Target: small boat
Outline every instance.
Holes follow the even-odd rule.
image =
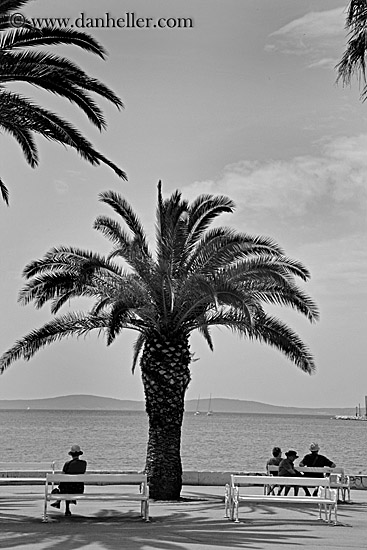
[[[196,411],[195,411],[194,415],[196,416],[201,414],[199,408],[200,400],[200,396],[199,394],[197,401]]]

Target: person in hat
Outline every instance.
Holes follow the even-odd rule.
[[[279,465],[279,471],[278,475],[286,477],[299,477],[303,475],[302,473],[297,471],[294,466],[294,462],[298,457],[296,450],[290,450],[285,453],[286,458],[281,461]],[[291,487],[286,485],[284,492],[285,497],[288,494]],[[299,488],[298,486],[294,486],[294,495],[297,496]],[[307,487],[303,487],[306,496],[310,496],[310,494]],[[278,494],[281,494],[282,487],[280,487]]]
[[[323,455],[319,454],[320,447],[319,447],[318,443],[312,442],[309,447],[310,453],[306,454],[301,461],[299,465],[302,467],[316,467],[321,468],[326,466],[328,467],[335,468],[336,464],[332,461]],[[319,477],[323,478],[323,473],[309,472],[311,473],[307,473],[307,477],[317,478]],[[316,488],[313,495],[317,494],[317,490]]]
[[[87,462],[79,458],[83,453],[79,445],[72,445],[72,446],[68,454],[73,458],[65,463],[62,470],[64,474],[73,475],[84,474],[87,467]],[[64,494],[80,494],[84,493],[84,483],[80,482],[61,482],[58,488],[52,492]],[[76,504],[76,501],[69,501],[65,500],[65,516],[71,516],[70,505],[71,503]],[[60,510],[61,501],[56,501],[50,505]]]

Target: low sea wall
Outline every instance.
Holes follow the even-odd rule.
[[[264,472],[232,471],[228,472],[222,471],[183,471],[183,485],[198,486],[224,486],[229,483],[231,474],[242,475],[265,475]],[[22,484],[43,484],[45,477],[45,470],[25,470],[15,469],[13,464],[12,468],[0,470],[0,485],[7,485],[6,478],[22,478]],[[351,489],[362,490],[367,490],[367,474],[356,474],[358,475],[349,474]],[[131,471],[111,470],[107,471],[101,470],[88,470],[88,473],[137,473],[136,471]],[[29,482],[23,482],[25,478],[29,478]],[[14,481],[8,482],[13,485]]]

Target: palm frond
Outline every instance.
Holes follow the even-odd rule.
[[[138,217],[133,210],[129,203],[118,194],[112,191],[99,193],[99,200],[110,206],[125,222],[139,243],[142,250],[149,255],[146,235],[143,227]]]
[[[132,238],[122,229],[120,224],[116,221],[108,217],[104,216],[98,216],[95,221],[93,227],[99,231],[111,241],[119,250],[120,248],[122,256],[131,246],[132,244]]]
[[[66,145],[76,150],[79,155],[93,165],[99,165],[101,162],[111,167],[119,177],[126,180],[126,174],[117,166],[94,149],[92,145],[78,130],[65,120],[45,109],[31,103],[31,101],[16,94],[0,92],[1,103],[0,106],[0,125],[8,127],[12,124],[16,127],[24,126],[28,131],[40,134],[47,139]]]
[[[199,324],[198,328],[198,332],[202,335],[207,343],[210,350],[213,351],[214,351],[214,347],[212,338],[208,327],[205,323],[205,321],[204,320],[203,324]]]
[[[0,0],[0,83],[23,82],[36,86],[70,101],[85,113],[91,123],[101,130],[106,129],[106,122],[102,110],[90,94],[96,94],[112,103],[119,109],[123,107],[122,101],[108,86],[96,79],[91,77],[75,63],[66,58],[40,51],[29,49],[52,45],[73,45],[99,56],[104,59],[106,52],[101,44],[88,34],[75,29],[52,27],[36,28],[31,21],[25,21],[22,28],[13,29],[12,13],[29,1]],[[121,178],[127,180],[126,174],[119,166],[93,147],[80,131],[66,120],[39,106],[33,104],[31,100],[12,93],[6,94],[4,88],[0,86],[0,127],[6,130],[18,141],[29,165],[34,168],[38,163],[38,153],[32,134],[36,133],[48,139],[70,147],[77,151],[79,155],[93,165],[104,164],[110,168]],[[2,196],[6,203],[3,186]]]
[[[263,342],[279,350],[299,368],[305,373],[312,374],[315,370],[315,363],[309,348],[304,344],[297,334],[282,322],[274,317],[264,313],[258,317],[251,331],[251,337]]]
[[[15,114],[16,106],[17,104],[22,109],[21,98],[13,98],[12,105],[10,106],[7,96],[7,92],[0,91],[0,102],[2,102],[0,109],[0,127],[6,132],[13,136],[20,146],[22,150],[27,163],[33,168],[38,165],[39,159],[37,147],[31,131],[27,127],[17,115],[20,113]],[[8,112],[3,113],[8,109]]]
[[[233,265],[246,258],[258,255],[266,255],[277,257],[282,254],[281,248],[272,240],[266,237],[252,236],[235,232],[230,229],[221,227],[211,230],[209,229],[193,250],[185,266],[186,271],[190,273],[199,271],[203,273],[212,272],[225,266]],[[301,270],[301,264],[297,267]]]
[[[356,75],[358,81],[360,86],[364,85],[361,95],[361,99],[365,101],[367,95],[366,76],[366,64],[367,42],[367,6],[365,1],[357,0],[351,0],[348,9],[346,20],[346,28],[349,34],[349,37],[346,49],[340,61],[336,66],[337,74],[337,82],[341,80],[343,85],[350,85],[353,76]]]
[[[29,0],[0,0],[0,15],[5,15],[10,13],[19,9],[26,4],[29,3]]]
[[[1,38],[0,47],[3,50],[10,50],[15,48],[39,46],[52,45],[75,45],[86,51],[97,55],[103,59],[106,58],[107,53],[104,47],[92,36],[84,32],[70,28],[49,27],[37,28],[28,27],[24,28],[13,29]],[[0,15],[2,10],[0,5]]]
[[[133,346],[133,354],[132,371],[133,375],[135,373],[136,365],[146,340],[146,337],[144,333],[140,333],[142,334],[139,334]]]
[[[101,330],[105,329],[108,322],[108,318],[102,315],[98,316],[94,315],[92,316],[79,313],[69,313],[54,319],[40,328],[32,331],[27,335],[15,343],[16,344],[0,357],[0,373],[3,373],[10,364],[19,359],[30,360],[38,350],[64,338],[75,336],[79,337],[87,334],[93,330]]]
[[[96,269],[100,270],[103,269],[115,272],[121,276],[122,272],[118,266],[112,262],[108,261],[103,255],[91,251],[87,251],[76,247],[68,246],[53,247],[41,260],[33,261],[26,265],[23,271],[23,276],[27,278],[32,277],[47,270],[53,271],[57,270],[61,267],[66,267],[72,269],[82,269],[85,271],[90,272]]]
[[[189,219],[188,230],[189,232],[187,246],[190,248],[194,246],[217,216],[223,213],[231,213],[234,211],[235,205],[232,200],[225,196],[201,195],[191,203],[189,211]]]
[[[115,103],[119,109],[123,104],[111,90],[90,77],[67,60],[39,52],[23,52],[18,54],[10,53],[1,54],[1,67],[0,82],[6,82],[19,81],[28,83],[65,98],[74,103],[86,114],[88,118],[99,130],[106,129],[106,123],[101,109],[87,92],[91,91]]]
[[[0,192],[3,200],[9,207],[9,193],[7,188],[3,180],[0,177]]]

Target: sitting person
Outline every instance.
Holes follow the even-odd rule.
[[[280,448],[278,447],[274,447],[272,451],[272,457],[267,461],[266,466],[266,470],[268,473],[268,466],[272,465],[279,466],[279,465],[282,460],[282,452]],[[277,472],[272,472],[273,475],[278,475]]]
[[[280,462],[278,475],[286,477],[299,477],[303,475],[303,474],[297,471],[294,467],[294,462],[298,457],[297,452],[293,450],[290,450],[284,454],[288,457],[284,459]],[[294,486],[294,495],[297,496],[299,488],[298,486]],[[286,486],[284,493],[285,497],[289,492],[290,486]],[[310,494],[307,487],[303,487],[306,496],[310,496]],[[281,494],[282,487],[281,486],[277,495]]]
[[[302,467],[316,467],[321,468],[326,466],[328,467],[335,468],[336,466],[334,462],[319,453],[320,448],[318,444],[313,442],[310,446],[310,453],[305,455],[301,461],[299,465]],[[318,477],[323,477],[323,472],[311,472],[307,473],[307,477],[317,478]],[[317,488],[313,491],[313,496],[317,495]]]
[[[62,470],[64,474],[73,475],[84,474],[87,467],[87,461],[79,459],[79,456],[83,454],[83,452],[78,445],[73,445],[68,454],[73,458],[65,463]],[[80,494],[84,493],[84,483],[80,482],[61,482],[58,488],[53,491],[54,493],[69,494]],[[65,500],[65,516],[71,516],[70,503],[76,504],[76,501],[71,501]],[[61,502],[58,500],[50,505],[54,507],[60,509]]]
[[[272,450],[272,457],[267,461],[266,466],[266,471],[268,475],[269,473],[269,466],[279,466],[279,465],[282,460],[282,452],[280,448],[281,447],[274,447]],[[268,494],[274,494],[274,490],[276,486],[277,485],[273,485],[268,487]],[[270,475],[276,476],[278,475],[278,471],[273,471]],[[281,493],[281,488],[279,488],[278,493],[279,496]]]

